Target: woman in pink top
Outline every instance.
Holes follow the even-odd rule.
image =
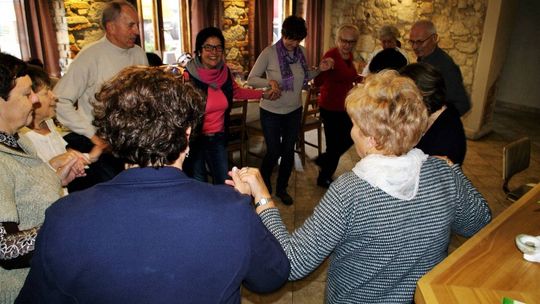
[[[233,99],[258,99],[262,97],[271,99],[277,97],[278,93],[271,91],[264,92],[259,90],[241,88],[234,80],[229,69],[224,61],[223,53],[225,42],[224,37],[220,29],[213,27],[209,27],[202,30],[196,36],[196,57],[186,65],[186,75],[195,86],[204,92],[206,99],[205,111],[202,123],[196,131],[196,138],[190,142],[189,156],[185,164],[185,170],[188,175],[198,180],[207,182],[207,167],[214,184],[223,184],[228,177],[227,140],[227,130]]]

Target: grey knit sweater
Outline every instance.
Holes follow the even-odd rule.
[[[62,190],[60,180],[52,169],[39,158],[29,140],[25,138],[20,138],[19,143],[25,152],[15,150],[0,144],[0,222],[16,222],[20,230],[25,230],[42,224],[45,216],[45,210],[61,196]],[[0,267],[0,303],[13,303],[21,288],[28,272],[29,268],[7,270]]]
[[[418,194],[410,201],[399,200],[372,186],[351,172],[345,173],[334,182],[315,209],[313,215],[291,235],[287,231],[276,208],[268,209],[261,213],[262,221],[280,242],[291,262],[290,280],[296,280],[306,276],[316,268],[330,255],[326,295],[326,303],[408,303],[412,301],[417,280],[446,257],[451,231],[467,237],[476,233],[491,220],[491,213],[484,199],[465,176],[457,165],[450,167],[442,160],[430,157],[422,166]]]

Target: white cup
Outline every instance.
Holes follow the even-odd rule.
[[[535,262],[540,262],[540,236],[534,236],[523,234],[518,234],[515,239],[516,244],[519,250],[523,252],[523,258],[528,261]]]

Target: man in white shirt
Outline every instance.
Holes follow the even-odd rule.
[[[107,150],[108,144],[95,134],[95,128],[92,124],[93,118],[93,103],[95,94],[100,88],[102,84],[113,77],[123,68],[133,65],[147,65],[148,63],[144,50],[136,44],[139,35],[138,16],[136,9],[129,3],[125,1],[112,1],[103,9],[101,24],[106,33],[103,38],[85,47],[77,56],[70,66],[67,72],[54,88],[54,93],[58,96],[57,113],[58,120],[72,132],[64,137],[71,147],[82,152],[102,152]],[[80,190],[111,178],[123,169],[123,163],[109,154],[101,154],[99,160],[90,166],[86,178],[79,180],[70,187],[70,191]]]

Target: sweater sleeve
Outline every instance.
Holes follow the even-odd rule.
[[[16,223],[9,222],[0,222],[0,264],[3,268],[8,269],[24,268],[29,266],[29,263],[33,253],[35,244],[35,240],[39,229],[39,226],[28,229],[27,230],[19,231]]]
[[[290,265],[286,255],[278,242],[275,238],[264,226],[256,215],[250,209],[250,217],[249,215],[250,227],[251,255],[248,271],[243,284],[249,289],[255,292],[270,292],[275,290],[282,286],[287,280],[290,270]]]
[[[90,123],[76,110],[75,105],[83,95],[88,86],[88,80],[90,82],[92,65],[93,64],[85,63],[85,57],[81,57],[73,61],[70,66],[67,73],[62,77],[54,88],[55,95],[58,96],[57,109],[57,118],[61,123],[75,133],[83,135],[89,138],[95,134],[95,127]],[[79,55],[83,56],[84,54]]]
[[[257,90],[253,89],[243,88],[238,85],[236,81],[233,80],[233,95],[235,99],[261,99],[263,94],[263,90]]]
[[[330,188],[326,193],[315,209],[313,214],[305,221],[303,225],[291,234],[289,234],[281,219],[278,209],[276,208],[267,209],[260,214],[262,220],[265,225],[280,243],[288,257],[291,264],[291,272],[289,276],[289,280],[297,280],[306,276],[319,266],[330,254],[337,246],[345,236],[347,229],[347,213],[345,207],[345,201],[333,183]]]
[[[471,106],[468,94],[467,93],[463,84],[463,80],[461,72],[458,66],[454,62],[453,64],[449,64],[449,66],[445,68],[444,78],[447,90],[447,102],[453,104],[456,108],[461,116],[470,110]]]
[[[463,173],[459,165],[453,164],[452,168],[456,185],[456,195],[457,203],[455,216],[452,225],[452,230],[456,233],[463,236],[468,237],[472,236],[491,221],[491,212],[486,201]]]
[[[265,75],[268,65],[270,53],[274,50],[270,47],[266,47],[261,53],[258,57],[255,63],[248,76],[247,82],[251,86],[258,88],[263,88],[269,86],[268,81],[270,81],[262,76]]]

